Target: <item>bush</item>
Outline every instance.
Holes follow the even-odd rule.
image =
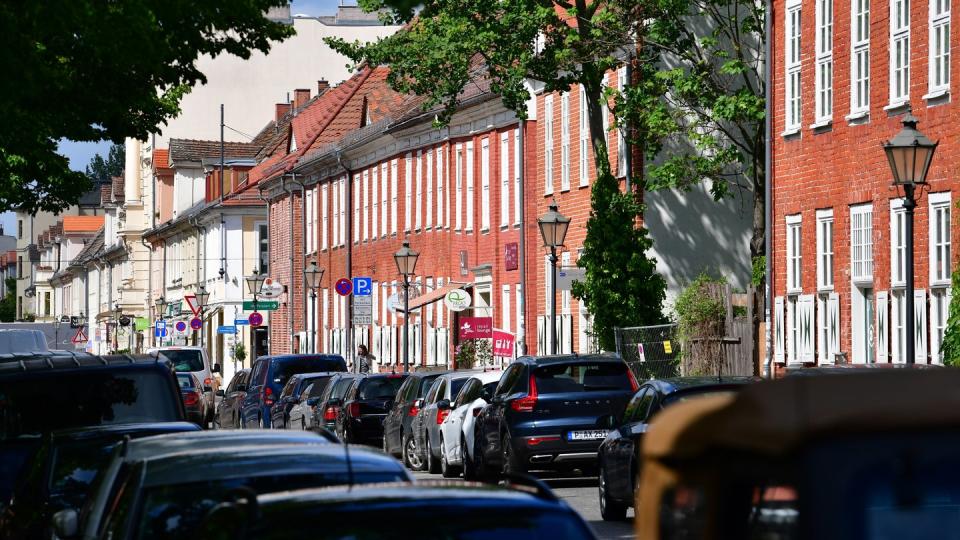
[[[947,325],[944,332],[943,343],[941,349],[943,357],[943,364],[951,366],[960,366],[960,304],[958,304],[958,298],[960,298],[960,270],[953,271],[951,287],[952,297],[949,307]]]
[[[675,306],[678,318],[679,336],[683,344],[681,351],[685,375],[695,375],[714,374],[723,358],[721,339],[725,333],[726,313],[723,290],[726,281],[722,278],[714,278],[703,272],[678,296]]]
[[[455,351],[454,357],[456,369],[469,369],[478,366],[486,366],[492,364],[492,344],[490,339],[478,338],[480,339],[468,339],[460,342]]]

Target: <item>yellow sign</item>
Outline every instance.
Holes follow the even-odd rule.
[[[667,354],[672,354],[672,347],[671,342],[668,340],[663,342],[664,352]]]

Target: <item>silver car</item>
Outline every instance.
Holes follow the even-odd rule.
[[[185,346],[178,347],[172,346],[148,349],[148,354],[156,354],[170,361],[176,372],[191,373],[197,376],[203,384],[205,397],[212,402],[215,394],[219,387],[219,379],[213,374],[220,371],[220,364],[211,364],[205,349],[201,347]],[[213,413],[212,408],[205,421],[208,425],[213,423]]]

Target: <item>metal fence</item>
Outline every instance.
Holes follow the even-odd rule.
[[[678,337],[676,323],[664,325],[616,328],[615,334],[617,353],[627,362],[639,381],[654,378],[674,377],[680,375],[680,344]]]

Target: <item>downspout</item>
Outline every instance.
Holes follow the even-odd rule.
[[[152,245],[148,244],[144,237],[141,235],[141,244],[147,249],[148,259],[148,278],[147,301],[146,313],[149,315],[151,309],[154,305],[153,300],[152,280],[153,272],[152,264],[153,260],[153,252]],[[146,338],[142,341],[146,342]]]
[[[518,299],[521,319],[518,323],[518,332],[517,341],[520,345],[520,354],[527,355],[526,332],[526,323],[527,317],[526,298],[528,291],[526,264],[526,221],[527,213],[525,209],[525,166],[525,140],[526,120],[521,119],[518,126],[519,144],[519,150],[517,158],[519,162],[520,182],[521,187],[519,191],[520,209],[519,266],[521,282],[521,293]]]
[[[347,173],[346,186],[346,195],[345,208],[341,209],[346,213],[346,231],[344,231],[346,238],[346,265],[345,274],[348,278],[352,277],[353,225],[352,215],[353,199],[353,171],[346,166],[342,158],[342,152],[338,150],[336,155],[338,164]],[[345,358],[349,364],[353,361],[354,348],[353,347],[353,328],[352,319],[353,295],[347,295],[347,309],[344,317],[350,321],[346,326],[347,329]],[[355,372],[359,367],[354,364]],[[408,313],[403,316],[407,317]]]
[[[263,184],[259,182],[258,189],[258,198],[265,203],[267,207],[267,214],[265,222],[267,224],[268,236],[269,239],[270,221],[270,202],[263,196]],[[258,245],[254,247],[256,259],[254,264],[254,268],[258,273],[261,269],[259,255],[260,246]],[[270,351],[272,343],[271,332],[267,330],[266,334],[267,338],[267,351]],[[250,333],[251,345],[251,354],[253,354],[255,343],[253,340],[254,333],[251,329]],[[271,250],[270,245],[268,241],[268,250]],[[267,323],[272,324],[272,318]],[[269,259],[270,253],[268,253],[268,261]],[[241,267],[241,274],[243,275],[242,268]]]
[[[294,251],[292,241],[291,243],[289,259],[290,277],[288,283],[289,290],[287,299],[288,303],[288,327],[290,354],[294,353],[293,347],[294,335],[293,315],[294,301],[294,291],[293,287],[294,277]],[[287,185],[285,176],[281,178],[282,184],[281,188],[287,192],[289,204],[289,223],[292,228],[294,216],[293,209],[292,188]]]
[[[767,378],[772,378],[773,374],[772,364],[773,354],[773,348],[771,326],[772,319],[771,314],[774,303],[773,298],[772,275],[772,239],[771,228],[773,224],[772,217],[772,136],[771,103],[772,93],[770,75],[771,51],[771,37],[773,13],[773,0],[766,0],[765,21],[765,37],[766,35],[764,66],[765,94],[765,184],[764,188],[765,206],[765,278],[766,298],[765,321],[765,364],[762,375]]]
[[[306,219],[306,207],[305,186],[302,180],[298,182],[294,173],[292,181],[300,186],[302,214],[301,215],[301,236],[303,244],[303,255],[302,268],[306,269],[306,237],[307,226]],[[303,271],[301,280],[303,299],[303,315],[304,341],[303,345],[306,350],[308,343],[308,337],[307,328],[308,324],[307,291],[306,275]]]

